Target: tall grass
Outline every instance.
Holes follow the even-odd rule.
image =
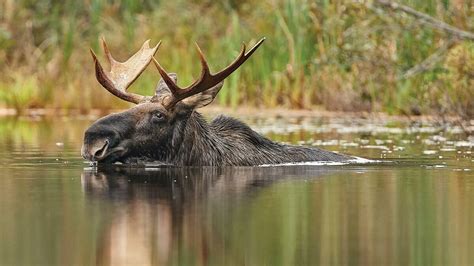
[[[26,1],[5,0],[0,4],[0,41],[0,106],[18,108],[40,107],[81,110],[86,113],[90,108],[125,108],[127,104],[115,99],[98,85],[93,74],[93,67],[88,51],[89,46],[99,51],[99,36],[105,36],[113,53],[118,59],[125,60],[147,39],[164,41],[156,57],[168,71],[179,73],[179,84],[188,84],[197,77],[200,70],[193,42],[197,41],[205,53],[214,72],[225,66],[236,56],[242,42],[253,44],[262,36],[267,36],[266,43],[242,68],[226,80],[217,102],[226,106],[248,105],[261,107],[315,108],[320,107],[330,110],[357,111],[382,111],[390,113],[431,113],[462,114],[472,118],[473,84],[472,68],[458,71],[459,66],[472,67],[473,45],[459,41],[434,68],[407,79],[399,79],[404,72],[422,61],[438,49],[450,36],[422,25],[412,18],[371,7],[370,2],[310,0],[220,1],[201,0],[197,1],[115,1],[96,0],[78,1]],[[400,1],[462,29],[474,30],[474,7],[470,1],[420,0]],[[139,93],[152,94],[159,76],[151,66],[131,89]],[[18,94],[32,96],[16,102],[10,100]],[[32,88],[39,93],[29,93]]]

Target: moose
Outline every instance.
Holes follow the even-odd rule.
[[[96,78],[103,87],[118,98],[137,105],[123,112],[108,115],[96,121],[86,130],[81,151],[82,157],[90,162],[136,164],[157,163],[176,166],[247,166],[318,161],[331,161],[340,162],[352,160],[353,157],[324,150],[317,148],[283,144],[272,141],[256,132],[244,123],[236,119],[220,115],[210,123],[196,110],[211,103],[223,85],[223,80],[240,67],[260,46],[266,38],[263,38],[247,51],[244,43],[239,55],[233,62],[218,73],[212,74],[201,49],[196,45],[202,69],[200,77],[189,86],[182,88],[177,85],[177,75],[166,71],[154,57],[161,43],[151,48],[148,39],[139,50],[125,62],[119,62],[113,58],[104,39],[102,39],[103,50],[110,65],[110,71],[104,70],[93,50],[90,50],[94,61]],[[161,77],[156,87],[155,95],[151,97],[136,94],[126,91],[152,61]]]

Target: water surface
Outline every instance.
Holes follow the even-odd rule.
[[[303,165],[298,166],[201,168],[154,168],[146,169],[121,167],[91,168],[79,155],[83,131],[92,122],[87,118],[0,118],[0,265],[164,265],[474,265],[474,160],[472,155],[474,139],[467,137],[457,126],[439,127],[429,123],[415,123],[367,119],[349,119],[294,117],[240,117],[255,129],[273,140],[304,145],[313,145],[331,150],[384,161],[376,164],[333,166]]]

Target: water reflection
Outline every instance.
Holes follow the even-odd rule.
[[[114,207],[111,218],[98,239],[97,260],[101,265],[138,265],[167,264],[175,260],[182,262],[189,260],[199,265],[226,259],[226,229],[220,233],[213,225],[213,207],[219,212],[226,213],[244,202],[250,203],[257,198],[260,191],[276,182],[292,179],[310,178],[314,180],[327,173],[323,168],[301,167],[253,168],[159,168],[150,170],[119,167],[110,167],[105,169],[84,171],[82,178],[83,190],[89,199],[112,202]],[[239,258],[234,255],[229,258],[231,263],[242,264],[245,257]],[[219,224],[218,227],[225,227],[227,224]]]
[[[437,264],[468,265],[474,258],[470,251],[473,247],[474,232],[469,221],[474,221],[474,194],[468,192],[474,188],[474,183],[466,173],[442,172],[400,166],[395,173],[388,167],[349,167],[343,168],[317,167],[233,168],[161,168],[150,170],[123,168],[122,167],[83,171],[82,186],[89,204],[106,204],[109,215],[97,237],[95,260],[102,265],[149,265],[153,264],[232,265],[311,265],[315,264],[330,265],[352,264],[367,265],[404,265],[415,264],[430,265]]]

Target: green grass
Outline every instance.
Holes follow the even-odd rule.
[[[179,84],[190,84],[198,75],[200,67],[193,43],[198,42],[208,58],[212,70],[216,71],[230,63],[238,53],[242,42],[252,45],[261,37],[267,37],[266,42],[239,71],[229,77],[216,102],[221,105],[234,107],[244,105],[267,107],[311,108],[322,107],[328,110],[357,111],[381,111],[389,113],[410,113],[415,109],[427,114],[459,114],[472,118],[473,87],[472,44],[460,41],[446,53],[445,59],[438,62],[433,69],[405,80],[399,79],[400,75],[432,54],[449,38],[446,34],[417,23],[414,19],[400,14],[374,9],[367,4],[350,1],[300,0],[258,1],[158,1],[71,1],[4,1],[0,6],[5,12],[0,12],[0,67],[5,70],[0,75],[0,106],[21,109],[36,107],[87,110],[91,108],[122,108],[128,105],[108,94],[95,80],[92,61],[88,53],[89,46],[99,52],[99,37],[105,36],[114,55],[122,61],[136,51],[147,38],[153,42],[164,41],[156,57],[168,71],[179,73]],[[462,29],[474,30],[474,12],[469,1],[421,0],[401,1],[401,2]],[[157,71],[150,67],[131,89],[137,92],[151,94],[158,79]],[[459,71],[460,65],[468,68]]]

